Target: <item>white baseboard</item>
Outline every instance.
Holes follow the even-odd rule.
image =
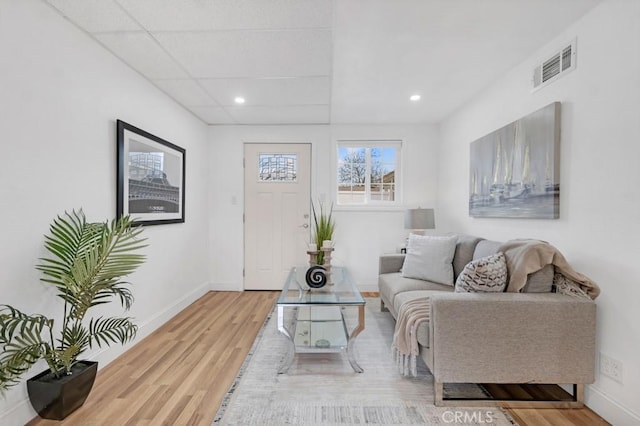
[[[20,426],[25,424],[36,416],[38,415],[33,409],[30,404],[28,399],[24,399],[17,404],[13,407],[0,415],[0,424],[4,426]]]
[[[640,425],[640,414],[634,413],[631,409],[620,404],[596,387],[588,384],[585,388],[585,403],[588,407],[614,426]]]
[[[122,346],[114,346],[102,349],[86,354],[86,358],[99,362],[100,369],[108,364],[168,321],[177,314],[206,293],[211,290],[211,286],[208,282],[201,285],[174,303],[152,317],[138,324],[138,332],[134,341]],[[0,425],[5,426],[18,426],[23,425],[32,419],[37,416],[29,401],[25,391],[25,398],[20,401],[11,408],[0,414]]]
[[[220,282],[218,283],[212,283],[210,289],[212,291],[244,291],[243,284],[242,282]]]
[[[359,285],[357,286],[359,291],[362,292],[373,292],[378,293],[379,291],[378,285],[376,284],[372,285]]]

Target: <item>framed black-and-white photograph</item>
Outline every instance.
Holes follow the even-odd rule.
[[[130,215],[136,224],[145,225],[180,223],[185,221],[184,211],[185,201],[185,149],[118,119],[117,122],[117,216]]]

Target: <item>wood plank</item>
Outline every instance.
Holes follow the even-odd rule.
[[[584,425],[595,426],[604,426],[610,424],[587,407],[579,409],[508,409],[509,414],[522,426],[580,426]]]
[[[495,399],[508,400],[539,401],[572,401],[576,399],[561,387],[553,384],[483,384],[483,386]]]
[[[273,305],[279,293],[274,291],[248,291],[244,292],[209,292],[100,371],[91,394],[83,406],[61,423],[37,418],[27,424],[32,426],[74,425],[147,425],[170,424],[210,425],[216,413]],[[507,409],[521,426],[567,425],[607,425],[605,421],[587,408],[579,409]],[[533,389],[525,387],[492,388],[492,392],[508,397],[514,394],[539,396],[545,394],[555,395],[556,389]],[[375,297],[378,293],[364,293],[364,297]]]

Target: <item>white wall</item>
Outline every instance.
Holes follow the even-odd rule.
[[[138,341],[209,289],[207,259],[207,188],[208,184],[207,143],[207,127],[42,2],[35,0],[2,0],[0,4],[0,130],[3,162],[0,171],[0,233],[2,240],[0,247],[0,303],[12,305],[27,312],[38,312],[59,319],[60,310],[51,290],[40,282],[34,266],[43,252],[43,238],[54,215],[83,206],[89,220],[101,221],[115,217],[116,179],[116,119],[121,119],[186,148],[186,223],[145,228],[144,233],[150,245],[145,251],[149,261],[129,279],[136,299],[130,313],[140,327]],[[22,425],[36,415],[26,400],[26,387],[22,383],[0,398],[0,425]],[[115,344],[110,350],[88,352],[87,358],[99,360],[103,366],[126,349]],[[122,314],[115,304],[101,311],[113,315]],[[40,363],[33,371],[45,369]]]
[[[445,228],[501,240],[520,237],[531,237],[549,241],[562,251],[575,268],[594,279],[602,287],[602,294],[598,299],[597,350],[623,362],[623,379],[621,384],[596,373],[596,382],[587,388],[586,404],[615,424],[640,424],[640,312],[637,308],[639,299],[640,255],[640,199],[638,188],[640,181],[640,31],[640,2],[633,0],[607,0],[557,38],[442,123],[440,163],[448,165],[439,169],[438,209],[445,214]],[[469,144],[476,139],[554,101],[561,101],[561,208],[559,220],[472,219],[468,216]],[[530,93],[532,66],[577,36],[577,69],[537,92]]]
[[[403,139],[403,158],[402,173],[404,180],[404,205],[414,207],[419,205],[426,207],[435,204],[436,180],[436,159],[437,133],[433,126],[345,126],[211,126],[209,134],[211,148],[209,161],[212,165],[212,183],[210,191],[211,272],[213,289],[228,290],[241,290],[243,286],[242,272],[243,264],[243,225],[242,221],[244,185],[242,162],[244,142],[289,143],[312,143],[312,198],[316,200],[322,197],[327,200],[334,200],[335,143],[340,139]],[[336,250],[333,256],[336,265],[348,265],[359,288],[363,291],[377,291],[377,272],[378,256],[384,252],[393,252],[405,237],[403,222],[404,206],[393,209],[373,210],[335,208],[336,227]]]
[[[332,127],[332,139],[334,143],[331,152],[335,154],[335,142],[342,139],[350,140],[355,139],[398,139],[403,140],[401,173],[402,197],[402,205],[395,209],[383,209],[379,211],[372,211],[360,208],[339,207],[336,213],[336,248],[333,258],[341,264],[348,266],[355,281],[362,291],[377,291],[379,254],[393,252],[404,243],[408,231],[404,229],[404,212],[406,208],[427,207],[435,207],[437,183],[436,153],[438,142],[437,129],[433,126],[363,126],[337,125]],[[335,183],[335,177],[329,174],[332,190]],[[438,212],[436,212],[436,227],[440,223]],[[336,167],[333,162],[330,168],[332,174]]]

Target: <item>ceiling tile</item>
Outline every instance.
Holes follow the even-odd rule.
[[[226,109],[234,118],[239,124],[327,124],[329,121],[329,106],[286,106],[274,107],[252,106],[245,106],[227,107]]]
[[[332,102],[332,122],[344,123],[349,122],[372,123],[387,122],[440,122],[479,92],[492,84],[538,49],[568,29],[569,25],[597,4],[599,0],[485,0],[440,0],[391,2],[387,0],[367,0],[367,7],[363,7],[363,1],[336,1],[335,6]],[[407,99],[409,91],[419,91],[423,94],[421,104],[410,103]]]
[[[129,31],[141,30],[141,27],[128,15],[122,9],[119,5],[110,0],[45,0],[50,4],[57,9],[65,16],[82,28],[88,32]]]
[[[237,124],[237,122],[226,112],[224,108],[220,107],[189,107],[188,109],[192,112],[207,124]]]
[[[329,28],[332,23],[332,0],[232,0],[181,0],[178,6],[176,0],[116,0],[146,28],[152,31],[184,31],[207,30],[248,29],[320,28]]]
[[[120,33],[98,34],[95,37],[117,56],[123,60],[146,77],[150,79],[177,79],[189,77],[180,67],[152,38],[149,34],[142,32],[134,32],[132,33]]]
[[[244,96],[247,105],[260,105],[264,106],[293,104],[294,105],[309,105],[320,104],[329,105],[331,96],[331,83],[329,77],[307,77],[303,78],[276,78],[254,79],[207,79],[199,80],[200,84],[222,105],[234,105],[235,96]]]
[[[42,0],[55,8],[70,21],[92,34],[105,46],[179,102],[190,108],[207,123],[217,124],[327,123],[377,123],[438,122],[558,35],[567,33],[573,23],[603,0],[404,0],[400,1],[378,0]],[[231,99],[241,93],[248,100],[244,106],[233,105]],[[414,91],[423,94],[422,102],[412,104],[407,98]]]
[[[219,106],[195,80],[154,80],[154,83],[178,102],[188,107],[193,106]]]
[[[290,31],[221,31],[210,33],[189,32],[185,33],[153,33],[155,37],[173,57],[181,63],[194,78],[213,78],[322,76],[331,74],[332,64],[331,30],[292,30]]]

